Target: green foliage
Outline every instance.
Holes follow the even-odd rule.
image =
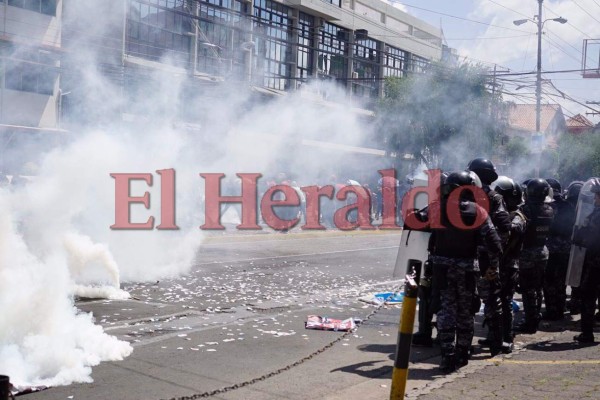
[[[577,135],[567,134],[563,135],[559,141],[558,159],[559,157],[558,173],[559,179],[565,184],[575,180],[586,180],[593,176],[600,176],[600,134],[591,132]]]
[[[414,74],[402,79],[389,77],[385,82],[385,97],[381,100],[377,109],[377,122],[379,131],[388,151],[401,155],[410,154],[417,160],[425,161],[429,168],[440,167],[447,169],[464,168],[469,159],[480,156],[491,157],[494,144],[503,127],[498,114],[501,102],[501,94],[492,95],[488,89],[489,78],[481,67],[464,64],[452,68],[444,65],[435,64],[424,74]]]
[[[507,164],[512,165],[516,163],[517,161],[525,158],[530,156],[530,151],[525,139],[521,137],[516,136],[512,137],[504,147],[505,161],[506,159]]]

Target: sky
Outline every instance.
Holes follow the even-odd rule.
[[[516,27],[512,21],[520,19],[531,18],[538,13],[538,0],[413,0],[399,1],[393,0],[397,7],[437,27],[442,27],[448,46],[458,50],[458,54],[474,62],[479,62],[492,68],[495,63],[498,71],[523,72],[535,72],[537,57],[537,26],[532,21]],[[544,0],[542,16],[543,20],[564,16],[569,22],[563,24],[550,20],[544,24],[542,47],[542,71],[581,70],[583,39],[600,39],[600,0]],[[542,103],[559,103],[567,117],[580,113],[593,112],[590,108],[600,111],[600,105],[587,105],[586,101],[600,101],[600,79],[583,79],[580,72],[570,73],[551,73],[543,74],[544,81]],[[530,75],[505,77],[504,91],[516,96],[504,95],[505,99],[521,103],[535,103],[535,74]],[[600,44],[588,52],[588,66],[591,62],[597,69],[600,57]],[[600,123],[600,116],[585,115],[593,122]]]

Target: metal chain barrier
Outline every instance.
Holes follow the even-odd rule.
[[[210,397],[245,387],[267,379],[280,374],[302,364],[327,350],[350,335],[356,333],[360,326],[356,326],[358,327],[352,331],[348,331],[309,355],[286,366],[256,378],[243,382],[206,392],[194,394],[189,396],[174,397],[167,400],[193,400]],[[386,303],[386,301],[384,301],[379,305],[361,321],[361,326],[363,324],[375,315]],[[401,284],[392,290],[392,295],[399,292],[403,284]]]

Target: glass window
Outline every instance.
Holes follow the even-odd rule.
[[[312,16],[301,12],[299,20],[298,46],[297,49],[297,76],[300,80],[300,82],[305,82],[307,78],[313,74],[312,67],[313,53],[312,49],[314,46],[313,32],[315,25],[315,18]]]
[[[289,86],[290,69],[288,64],[293,45],[290,41],[291,23],[291,19],[289,18],[290,8],[282,4],[269,0],[254,0],[254,28],[253,32],[255,36],[257,44],[255,51],[254,63],[257,70],[262,72],[263,76],[263,84],[268,87],[280,90],[286,90]]]
[[[57,0],[8,0],[8,5],[29,10],[40,13],[53,16],[56,15]]]
[[[348,61],[346,52],[348,47],[348,39],[349,31],[335,25],[326,22],[321,32],[318,48],[318,60],[317,62],[320,76],[346,81],[348,68]]]
[[[197,70],[214,75],[225,75],[231,73],[240,77],[244,72],[244,52],[241,45],[245,42],[245,33],[241,29],[242,13],[245,9],[245,4],[237,0],[203,0],[200,4],[200,20],[198,26],[199,30]]]
[[[8,57],[4,75],[4,80],[5,88],[13,90],[37,93],[47,95],[53,95],[56,81],[58,77],[58,70],[56,67],[56,56],[52,54],[46,54],[34,50],[26,52],[19,52],[18,59]]]
[[[129,0],[129,11],[127,15],[127,41],[126,46],[128,54],[156,61],[169,57],[172,62],[177,65],[189,66],[191,50],[191,36],[193,31],[192,10],[187,7],[185,0],[152,0],[152,5],[139,0]]]
[[[406,66],[407,53],[397,48],[385,45],[385,52],[383,53],[384,75],[386,77],[390,76],[397,77],[403,77],[405,72]]]
[[[354,45],[353,75],[352,88],[352,94],[357,96],[374,98],[378,97],[379,79],[379,73],[380,53],[378,49],[378,41],[367,38],[365,39],[357,39]]]

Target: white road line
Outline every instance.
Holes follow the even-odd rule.
[[[232,263],[251,261],[267,260],[271,259],[292,258],[297,257],[312,256],[343,253],[374,250],[393,249],[400,247],[398,246],[385,246],[387,247],[366,248],[346,250],[333,251],[329,252],[307,253],[287,255],[266,257],[255,258],[251,258],[235,260],[217,261],[194,264],[193,266],[211,265],[215,264]]]

